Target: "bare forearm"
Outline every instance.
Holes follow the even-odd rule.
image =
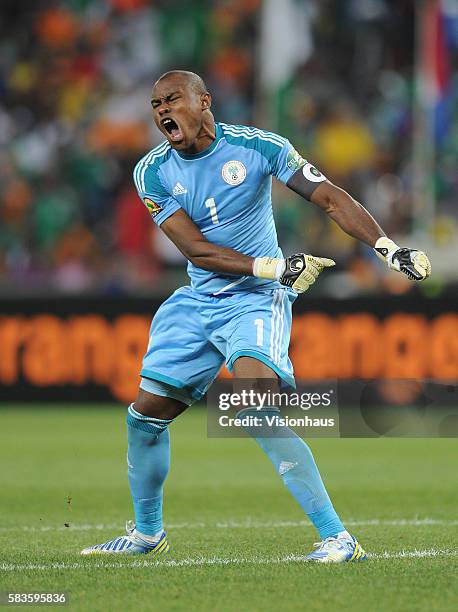
[[[179,209],[160,226],[162,230],[188,260],[195,266],[208,271],[237,275],[252,275],[254,259],[233,249],[217,245],[207,240],[202,233],[183,210]]]
[[[244,275],[253,275],[253,258],[232,249],[220,246],[210,242],[203,242],[193,246],[193,250],[186,256],[193,265],[208,271],[217,272],[225,274]]]
[[[319,206],[349,235],[373,247],[378,239],[385,234],[379,225],[371,215],[364,207],[341,188],[334,186],[332,190],[326,189],[325,185],[320,185],[312,195],[312,201]]]
[[[335,261],[325,258],[315,257],[311,255],[297,254],[286,259],[268,256],[253,258],[226,247],[222,247],[203,240],[195,243],[190,247],[185,247],[183,252],[194,265],[202,269],[214,272],[246,276],[253,276],[264,279],[275,280],[291,288],[298,293],[302,293],[308,289],[325,267],[335,266]]]

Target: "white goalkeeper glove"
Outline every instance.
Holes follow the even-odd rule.
[[[378,257],[387,263],[388,267],[397,271],[405,274],[409,279],[419,281],[426,279],[431,273],[431,265],[427,256],[423,251],[407,248],[401,248],[395,243],[387,237],[380,237],[373,248]]]
[[[336,264],[333,260],[300,253],[291,256],[285,259],[277,258],[261,257],[254,259],[253,270],[253,275],[257,277],[266,279],[277,280],[282,284],[291,288],[298,294],[306,291],[316,280],[325,267],[331,267]]]

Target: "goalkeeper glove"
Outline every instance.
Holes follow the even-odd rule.
[[[431,273],[431,265],[429,259],[423,251],[407,248],[401,248],[391,240],[386,237],[380,237],[374,246],[374,250],[378,257],[386,262],[389,268],[393,269],[405,274],[409,279],[420,281],[426,279]]]
[[[285,259],[264,257],[255,258],[253,266],[253,275],[260,278],[264,278],[273,280],[277,280],[282,284],[291,288],[297,293],[303,293],[314,283],[319,275],[326,267],[330,267],[335,265],[334,260],[299,253],[291,256]]]

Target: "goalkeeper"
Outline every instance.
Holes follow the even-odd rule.
[[[82,550],[82,554],[161,554],[170,549],[162,518],[163,487],[169,468],[169,430],[173,420],[195,401],[203,397],[224,363],[237,379],[280,379],[284,384],[294,385],[293,367],[288,356],[293,300],[307,290],[333,260],[301,253],[284,258],[278,244],[271,204],[272,176],[328,214],[347,233],[370,246],[393,269],[419,282],[430,274],[430,264],[424,252],[409,248],[402,248],[389,239],[365,208],[300,156],[285,138],[259,129],[216,122],[211,112],[211,96],[198,74],[175,70],[161,76],[154,85],[151,101],[154,121],[166,140],[143,157],[133,171],[138,194],[154,221],[187,258],[191,285],[179,289],[160,306],[152,321],[149,345],[143,361],[139,394],[128,410],[128,475],[135,517],[126,534]],[[307,443],[288,430],[277,437],[254,437],[291,494],[315,526],[321,541],[307,559],[314,562],[333,563],[363,560],[366,553],[354,537],[349,534],[333,506]]]

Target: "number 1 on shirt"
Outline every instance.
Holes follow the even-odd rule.
[[[213,224],[218,224],[219,222],[218,215],[217,217],[216,203],[214,199],[215,198],[209,198],[205,201],[205,205],[208,209],[209,208],[212,221]]]

